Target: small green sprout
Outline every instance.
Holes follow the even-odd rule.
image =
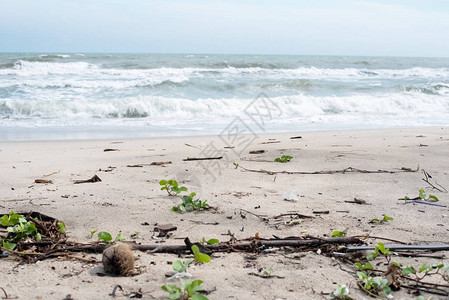
[[[112,237],[110,233],[106,232],[99,232],[97,236],[98,238],[98,240],[102,240],[103,242],[108,243],[112,240]]]
[[[65,223],[59,222],[56,224],[59,226],[59,230],[61,233],[65,233],[66,232],[66,228],[64,224]]]
[[[14,213],[12,210],[9,214],[0,217],[0,222],[2,226],[6,227],[6,231],[8,232],[8,238],[1,240],[2,247],[7,249],[12,250],[16,247],[18,241],[25,239],[32,238],[36,240],[41,240],[42,238],[41,234],[38,231],[34,223],[27,220],[25,216]]]
[[[391,289],[388,285],[388,280],[384,278],[379,276],[375,277],[372,277],[367,274],[366,271],[360,271],[358,272],[357,273],[359,286],[365,290],[367,292],[371,294],[378,295],[378,296],[382,294],[383,293],[387,296],[391,294]]]
[[[410,266],[408,267],[406,267],[402,268],[402,274],[403,276],[407,276],[411,274],[416,274],[416,271],[414,267]]]
[[[265,277],[269,277],[273,275],[274,274],[274,270],[271,266],[268,270],[264,270],[263,272],[263,276]]]
[[[169,293],[169,296],[167,296],[171,299],[181,299],[182,293],[183,295],[183,290],[179,287],[176,285],[165,285],[161,287],[163,290]],[[185,300],[185,297],[184,298]]]
[[[446,267],[446,272],[445,269],[444,270],[445,266],[444,264],[436,264],[429,265],[425,263],[424,264],[420,266],[417,271],[413,266],[410,266],[402,268],[402,275],[405,276],[409,276],[410,274],[414,275],[416,280],[419,281],[423,279],[425,277],[429,275],[438,275],[442,276],[443,280],[449,281],[445,278],[445,271],[446,273],[448,267]],[[440,271],[444,271],[441,274]]]
[[[172,207],[172,211],[179,212],[187,212],[197,210],[209,209],[210,207],[206,202],[208,201],[206,200],[203,201],[198,199],[194,200],[196,193],[192,193],[189,195],[185,195],[181,197],[182,203]]]
[[[206,263],[210,262],[211,259],[209,255],[201,253],[198,247],[199,246],[193,245],[192,247],[192,251],[194,255],[194,260],[197,262],[202,262]]]
[[[184,281],[180,278],[181,288],[176,285],[165,285],[160,288],[169,293],[169,298],[171,299],[188,300],[186,299],[197,300],[208,300],[208,298],[197,292],[204,289],[200,286],[203,282],[202,280],[188,281]]]
[[[207,240],[203,237],[200,242],[201,242],[202,245],[208,244],[209,245],[215,244],[219,243],[219,240],[217,239],[211,239]]]
[[[2,247],[7,249],[10,250],[14,250],[15,246],[16,248],[16,243],[8,242],[10,241],[3,240],[2,243]]]
[[[90,235],[89,239],[91,239],[93,236],[97,231],[98,230],[92,230],[90,231]]]
[[[431,194],[428,195],[428,198],[425,191],[422,187],[419,191],[419,198],[421,198],[423,200],[431,202],[437,202],[440,200],[437,197]]]
[[[372,270],[375,268],[369,263],[363,264],[363,265],[360,263],[355,263],[355,266],[359,268],[361,270]]]
[[[112,242],[120,241],[124,241],[126,238],[120,233],[116,236],[114,240],[113,240],[112,236],[109,232],[107,232],[101,231],[103,232],[99,232],[97,236],[98,238],[98,240],[100,240],[107,244],[111,242],[112,240],[114,241]]]
[[[20,215],[20,216],[17,220],[18,224],[17,222],[14,226],[11,226],[7,227],[7,231],[11,233],[15,234],[14,240],[19,240],[24,239],[28,237],[34,237],[38,240],[40,240],[42,236],[38,232],[36,226],[32,223],[26,220],[26,218]]]
[[[126,237],[124,236],[120,233],[115,237],[114,242],[117,241],[122,241],[126,240]]]
[[[12,226],[19,224],[19,220],[25,218],[24,216],[17,214],[14,213],[14,211],[11,211],[10,214],[6,215],[3,215],[0,219],[1,225],[5,227]]]
[[[353,299],[347,295],[349,294],[349,289],[346,285],[342,285],[338,284],[337,289],[333,292],[330,295],[332,299],[351,300]]]
[[[437,202],[440,200],[436,196],[431,194],[427,195],[424,189],[422,188],[417,192],[419,193],[418,197],[411,199],[410,197],[406,196],[404,196],[403,200],[407,201],[408,200],[420,200],[430,202]]]
[[[182,185],[181,188],[176,180],[162,180],[158,183],[162,186],[161,189],[161,190],[165,190],[167,191],[169,196],[174,196],[179,194],[184,191],[187,191],[188,189]]]
[[[342,231],[333,231],[332,236],[333,237],[341,237],[346,236],[347,232],[348,232],[348,228]]]
[[[371,253],[370,253],[366,256],[367,260],[372,260],[374,259],[381,254],[386,258],[388,263],[389,263],[391,259],[391,255],[397,255],[397,253],[389,250],[384,247],[384,243],[378,243],[375,247],[375,252]]]
[[[292,158],[293,160],[293,157],[288,155],[283,155],[279,158],[275,158],[275,160],[273,161],[283,163],[289,162]]]
[[[371,223],[379,223],[381,224],[387,222],[391,220],[393,220],[393,218],[388,216],[385,214],[383,214],[383,218],[381,219],[376,219],[378,218],[372,219],[368,222]]]
[[[426,194],[424,189],[422,187],[419,191],[419,198],[424,199],[426,198]]]
[[[186,271],[189,265],[195,259],[187,259],[183,262],[179,260],[174,261],[172,265],[174,271],[181,273]]]

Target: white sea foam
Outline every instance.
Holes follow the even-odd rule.
[[[67,54],[42,54],[38,56],[41,57],[51,57],[64,58],[68,58],[71,56]]]
[[[188,77],[183,77],[176,75],[172,76],[168,74],[163,77],[150,76],[145,78],[139,79],[120,80],[120,81],[111,79],[81,80],[74,78],[56,78],[51,80],[39,79],[25,79],[15,82],[8,80],[0,82],[0,88],[4,88],[14,86],[22,90],[31,92],[35,89],[41,89],[34,91],[35,95],[37,95],[44,92],[43,89],[65,89],[65,95],[69,91],[76,91],[80,92],[84,89],[124,89],[132,87],[140,87],[151,86],[168,82],[177,83],[188,81]],[[47,92],[55,95],[55,91],[48,90]]]
[[[7,100],[0,100],[0,115],[8,115],[7,119],[0,120],[1,126],[16,125],[21,120],[29,124],[30,119],[35,120],[34,125],[50,125],[63,123],[67,125],[106,124],[150,124],[168,126],[174,126],[199,123],[208,124],[225,124],[237,116],[245,117],[244,110],[252,99],[203,99],[191,100],[180,98],[171,98],[150,96],[126,98],[95,101],[78,100],[66,101],[46,101],[11,99]],[[317,97],[301,95],[276,97],[271,99],[283,110],[282,117],[272,119],[271,124],[287,124],[293,122],[297,124],[314,122],[319,123],[345,122],[349,124],[364,123],[383,125],[434,125],[442,122],[447,124],[447,116],[449,112],[449,102],[438,96],[398,93],[378,96],[357,95],[341,97]]]
[[[47,62],[32,62],[21,60],[19,60],[14,63],[14,68],[4,69],[0,69],[0,75],[6,75],[29,76],[43,75],[54,74],[60,75],[71,74],[83,74],[90,69],[96,69],[98,66],[84,62],[61,63]]]
[[[378,126],[449,125],[449,59],[373,58],[361,58],[309,57],[206,56],[200,55],[74,54],[8,55],[0,54],[0,126],[11,128],[58,126],[65,128],[75,126],[98,127],[115,125],[125,129],[130,125],[155,127],[164,126],[173,130],[223,128],[236,117],[248,117],[242,112],[262,90],[283,109],[283,116],[267,122],[267,127],[288,130],[294,126],[298,129],[324,123],[330,128],[337,124],[342,124],[349,128],[369,124]]]
[[[240,77],[246,77],[249,75],[257,77],[270,78],[282,78],[323,79],[353,80],[371,78],[386,79],[427,78],[431,79],[438,78],[445,78],[449,77],[449,68],[428,68],[418,67],[402,69],[367,69],[345,68],[327,68],[303,67],[292,69],[270,69],[258,67],[240,68],[231,67],[216,69],[218,68],[195,68],[191,67],[181,68],[167,68],[167,67],[147,69],[129,69],[103,68],[99,65],[83,62],[33,62],[22,60],[17,60],[14,64],[13,68],[0,69],[0,75],[32,76],[53,74],[56,75],[78,75],[83,76],[106,75],[126,78],[132,76],[150,76],[175,75],[188,77],[194,75],[199,76],[203,73],[212,72],[225,76]]]

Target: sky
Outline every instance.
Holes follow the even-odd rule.
[[[72,0],[0,0],[0,52],[51,52],[168,53],[278,54],[396,56],[449,57],[449,1],[445,0],[389,0],[233,0]]]

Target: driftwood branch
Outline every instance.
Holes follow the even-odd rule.
[[[312,238],[305,239],[301,238],[273,239],[257,239],[238,241],[233,243],[227,242],[211,245],[204,245],[204,248],[210,252],[247,251],[253,252],[254,251],[272,247],[317,247],[325,245],[339,245],[362,244],[363,242],[358,237],[354,237]],[[144,251],[150,251],[153,253],[174,253],[190,251],[189,247],[184,244],[180,245],[145,245],[130,243],[133,250]],[[393,251],[407,251],[414,250],[437,251],[445,251],[449,250],[449,244],[435,245],[412,245],[386,244],[385,247]],[[93,252],[100,253],[109,245],[104,244],[88,244],[80,245],[75,244],[74,246],[65,248],[66,251],[79,252]],[[345,251],[350,252],[368,250],[374,250],[376,246],[348,246]]]
[[[35,179],[34,183],[41,184],[53,184],[53,181],[51,180],[39,179]]]
[[[209,160],[218,160],[223,158],[223,156],[219,156],[221,157],[197,157],[199,158],[193,157],[191,158],[189,157],[185,159],[182,160],[185,161],[192,161]]]
[[[91,183],[100,182],[103,181],[96,175],[95,174],[92,178],[85,180],[78,180],[74,181],[74,184]]]
[[[383,246],[387,249],[394,251],[403,251],[416,250],[437,251],[448,251],[449,249],[449,244],[433,245],[414,245],[390,244],[386,244]],[[365,250],[375,250],[375,246],[351,246],[347,247],[347,252],[351,252]]]
[[[127,165],[127,167],[135,167],[152,166],[159,165],[172,164],[172,162],[170,161],[165,161],[167,162],[160,161],[162,162],[153,162],[148,164],[146,163],[130,165]]]
[[[285,213],[277,215],[271,218],[276,219],[277,219],[285,216],[301,218],[305,218],[312,219],[315,217],[311,216],[305,215],[294,212],[290,212],[292,213]]]
[[[448,296],[449,294],[444,290],[434,287],[432,287],[436,285],[432,284],[429,287],[433,289],[429,289],[427,286],[426,288],[427,284],[423,284],[422,282],[419,282],[419,285],[417,284],[413,286],[407,285],[400,285],[405,288],[406,288],[420,291],[441,296]]]
[[[258,144],[267,144],[280,143],[280,141],[268,141],[266,142],[262,142]]]
[[[196,146],[185,143],[186,146],[191,147],[198,149],[202,150],[201,149],[201,148]]]
[[[363,240],[368,239],[377,239],[384,240],[392,242],[399,244],[407,245],[408,243],[403,242],[398,240],[392,239],[381,237],[369,235],[356,235],[358,236],[353,236],[355,237],[363,239]]]
[[[240,213],[240,214],[243,218],[245,216],[244,213],[246,213],[254,216],[262,220],[263,221],[267,222],[271,219],[278,219],[286,216],[299,218],[306,219],[312,219],[315,217],[301,214],[296,212],[285,213],[277,215],[272,217],[268,217],[267,215],[263,214],[257,214],[244,209],[239,209]]]
[[[339,237],[335,238],[331,238],[289,239],[271,239],[267,240],[261,239],[256,239],[244,241],[240,241],[233,243],[222,243],[211,245],[204,245],[204,248],[211,252],[245,251],[251,251],[251,252],[271,247],[315,247],[327,244],[345,244],[359,244],[363,242],[359,239],[354,237]],[[184,244],[180,245],[160,245],[156,244],[152,245],[145,245],[130,243],[133,250],[144,251],[150,251],[153,253],[175,253],[189,251],[191,250]],[[78,252],[88,252],[101,253],[109,245],[103,244],[85,244],[83,245],[75,244],[72,246],[65,248],[65,251]]]
[[[367,170],[350,167],[340,170],[331,170],[309,171],[272,171],[260,169],[261,170],[249,169],[242,166],[238,165],[237,167],[242,169],[244,171],[251,172],[264,173],[269,175],[282,174],[291,174],[314,175],[336,174],[359,173],[371,173],[369,174],[376,173],[374,174],[383,173],[390,174],[408,172],[415,172],[419,171],[419,166],[415,169],[407,168],[403,167],[399,169],[393,170]]]
[[[249,275],[258,277],[266,279],[269,279],[276,278],[282,279],[286,278],[284,276],[280,276],[271,274],[270,275],[260,274],[252,272],[248,272],[250,273],[246,273]]]

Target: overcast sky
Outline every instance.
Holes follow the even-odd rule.
[[[411,0],[357,0],[274,0],[270,1],[260,0],[216,0],[50,0],[0,0],[0,52],[134,52],[157,53],[219,53],[274,54],[340,55],[419,56],[449,56],[449,1],[426,0],[421,1]]]

